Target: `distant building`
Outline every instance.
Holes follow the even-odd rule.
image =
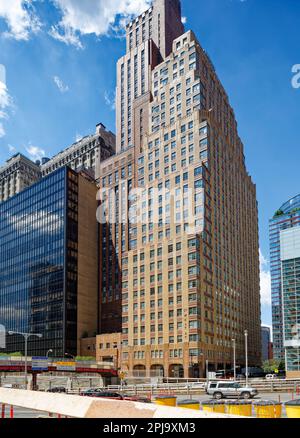
[[[17,153],[7,160],[5,164],[0,168],[0,203],[10,198],[36,182],[41,178],[40,163],[38,162],[35,163],[31,160],[20,153]]]
[[[29,355],[45,355],[51,348],[55,357],[63,357],[65,353],[76,355],[80,348],[80,340],[84,335],[93,336],[97,331],[98,265],[98,225],[95,214],[97,206],[96,196],[97,188],[95,184],[65,166],[0,205],[0,323],[8,330],[20,332],[39,333],[43,335],[41,340],[34,338],[29,343]],[[24,351],[24,339],[17,335],[7,336],[6,352]]]
[[[269,347],[269,360],[273,360],[274,356],[273,355],[273,342],[270,342]]]
[[[282,272],[280,252],[280,231],[296,227],[300,227],[300,194],[285,203],[279,209],[269,223],[270,249],[270,265],[271,273],[272,295],[272,308],[273,330],[273,347],[274,359],[280,360],[284,360],[285,356],[283,337],[283,326],[282,303]]]
[[[261,329],[262,347],[262,361],[264,362],[270,360],[270,353],[271,335],[271,331],[269,327],[264,326],[263,325]]]
[[[97,125],[95,134],[84,137],[80,140],[62,151],[50,159],[45,157],[40,161],[34,162],[22,154],[18,153],[11,157],[0,169],[0,203],[19,193],[24,189],[32,185],[40,179],[50,174],[58,169],[67,165],[74,170],[86,169],[92,171],[92,175],[93,179],[99,179],[100,175],[100,164],[111,156],[115,154],[115,135],[106,129],[102,123]]]
[[[103,124],[97,125],[95,134],[84,137],[80,140],[62,151],[49,160],[44,160],[41,166],[41,171],[43,176],[47,176],[54,171],[66,165],[75,170],[84,168],[93,170],[95,179],[99,178],[100,166],[101,162],[107,159],[115,153],[115,135],[109,131],[108,132]]]

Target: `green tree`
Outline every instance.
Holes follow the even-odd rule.
[[[273,359],[274,360],[269,360],[264,362],[263,365],[263,369],[265,373],[269,373],[272,374],[276,372],[276,370],[283,371],[285,370],[285,365],[284,361],[281,361]]]
[[[76,356],[75,360],[79,362],[84,361],[91,361],[95,362],[96,358],[95,360],[95,357],[89,356]]]
[[[274,215],[274,217],[276,217],[280,216],[284,214],[282,210],[277,210]]]

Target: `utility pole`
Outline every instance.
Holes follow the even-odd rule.
[[[246,386],[248,387],[249,376],[248,367],[248,330],[245,330],[244,334],[245,336],[245,349],[246,371]]]
[[[234,381],[236,381],[236,340],[234,339],[232,339],[233,347],[233,358],[234,374]]]
[[[42,338],[43,335],[41,334],[27,333],[11,331],[8,331],[8,334],[11,335],[22,335],[25,341],[25,366],[24,364],[25,372],[25,377],[24,375],[25,383],[25,390],[27,390],[28,382],[27,376],[28,374],[28,357],[27,359],[28,351],[28,339],[31,337],[35,337]]]

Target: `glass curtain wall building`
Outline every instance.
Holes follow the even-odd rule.
[[[272,290],[272,309],[273,331],[273,349],[274,359],[284,360],[285,356],[283,341],[283,326],[282,303],[282,275],[280,251],[280,232],[283,230],[300,226],[300,194],[285,203],[279,209],[269,223],[270,249],[270,261]]]
[[[32,338],[29,343],[29,354],[44,355],[52,348],[54,356],[62,356],[67,352],[73,354],[77,353],[78,299],[78,244],[79,238],[78,221],[79,175],[66,167],[60,169],[7,201],[0,204],[0,323],[8,330],[20,332],[39,333],[43,335],[42,339]],[[7,336],[7,352],[24,351],[24,338],[18,335]]]
[[[300,227],[282,231],[280,235],[281,247],[282,279],[283,321],[283,334],[285,353],[286,365],[286,369],[288,377],[300,377]]]

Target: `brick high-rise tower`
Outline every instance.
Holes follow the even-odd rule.
[[[167,57],[171,53],[173,40],[184,32],[181,20],[181,6],[179,0],[155,0],[152,7],[135,20],[128,24],[126,30],[126,54],[118,61],[117,68],[116,121],[117,125],[117,151],[122,151],[133,145],[138,149],[141,145],[143,136],[148,126],[148,110],[151,97],[151,72],[155,66]]]
[[[260,364],[261,348],[258,234],[258,217],[255,186],[247,172],[242,143],[238,135],[236,120],[225,91],[208,56],[191,31],[185,33],[181,21],[180,0],[156,0],[151,8],[127,26],[127,54],[118,61],[117,110],[117,155],[102,163],[100,186],[107,189],[106,200],[109,211],[114,213],[116,221],[109,218],[101,230],[102,271],[100,275],[101,291],[101,333],[122,332],[122,350],[120,356],[120,366],[129,374],[163,375],[172,377],[204,375],[207,360],[211,369],[232,367],[232,338],[236,343],[238,364],[245,365],[244,330],[249,332],[249,364]],[[139,217],[137,223],[121,222],[129,206]],[[140,203],[137,195],[127,198],[127,191],[138,187],[142,194]]]

